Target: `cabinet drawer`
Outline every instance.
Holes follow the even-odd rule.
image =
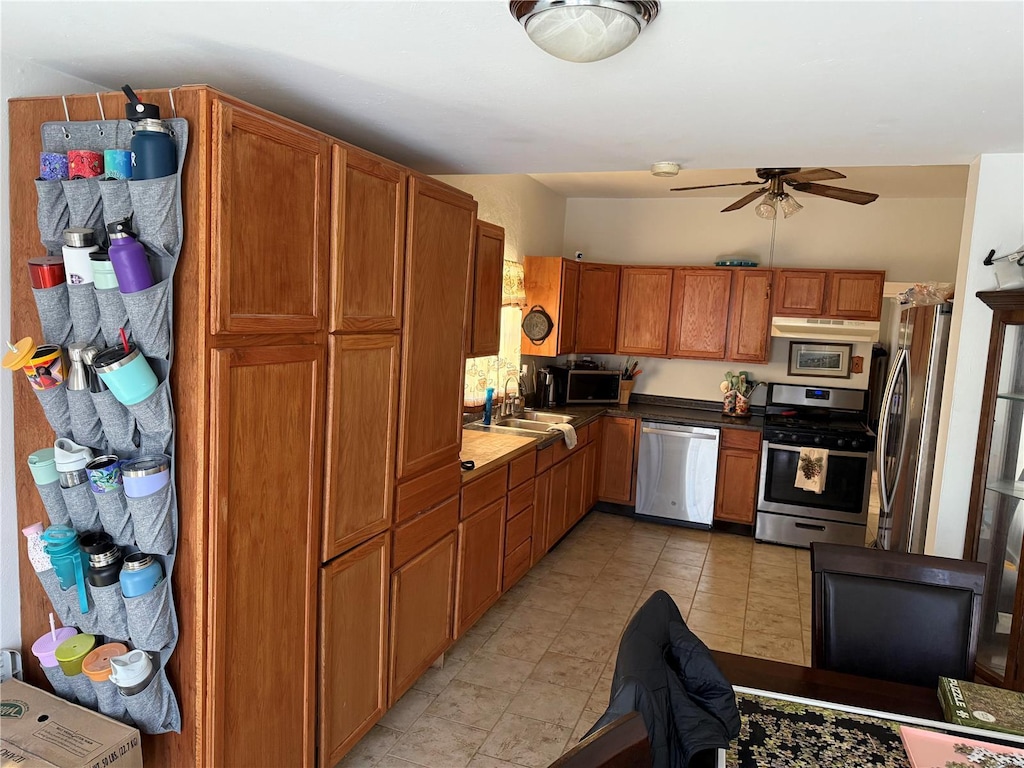
[[[521,544],[531,538],[533,523],[533,507],[531,505],[513,517],[509,519],[506,525],[506,529],[505,552],[511,552]]]
[[[447,534],[456,530],[459,518],[458,497],[453,498],[408,523],[397,528],[394,533],[392,568],[397,569]]]
[[[728,448],[744,450],[760,451],[762,438],[760,431],[723,428],[721,431],[721,444],[723,448]]]
[[[534,492],[534,481],[532,478],[529,482],[521,485],[508,493],[508,516],[511,518],[518,514],[533,502]]]
[[[418,514],[439,504],[446,499],[457,494],[461,483],[461,468],[459,463],[455,462],[422,475],[399,485],[396,490],[395,521],[401,523],[412,518]]]
[[[515,459],[510,463],[509,467],[508,488],[513,489],[529,480],[533,479],[536,471],[537,451],[531,450],[525,455]]]
[[[462,501],[461,517],[464,519],[474,514],[488,504],[504,496],[507,488],[508,467],[504,466],[499,469],[489,473],[482,478],[476,480],[464,486],[461,493]]]
[[[537,451],[536,462],[536,475],[550,468],[554,462],[554,447],[553,445]]]
[[[530,563],[531,540],[527,539],[509,554],[505,557],[504,561],[503,582],[502,586],[503,590],[507,590],[513,586],[529,569]]]

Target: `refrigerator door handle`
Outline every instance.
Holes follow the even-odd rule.
[[[876,452],[877,470],[881,510],[882,515],[886,515],[891,511],[892,495],[898,482],[899,464],[897,464],[897,474],[890,489],[885,470],[885,464],[890,427],[892,403],[900,376],[904,369],[907,353],[905,349],[899,348],[885,388],[880,410],[881,416],[879,426],[878,442],[879,448]],[[902,455],[903,446],[901,441],[899,454]]]

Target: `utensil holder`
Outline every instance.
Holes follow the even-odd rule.
[[[632,380],[621,380],[619,384],[619,396],[618,401],[619,405],[625,406],[628,405],[629,401],[635,382]]]

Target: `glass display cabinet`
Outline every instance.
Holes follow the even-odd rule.
[[[1021,577],[1021,558],[1024,541],[1024,358],[1024,290],[979,292],[978,297],[994,310],[992,328],[965,548],[965,557],[986,563],[988,567],[977,658],[977,676],[981,682],[1024,691],[1024,581]]]

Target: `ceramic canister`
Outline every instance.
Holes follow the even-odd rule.
[[[123,462],[121,466],[122,479],[125,495],[132,498],[138,498],[150,495],[162,489],[170,482],[170,459],[162,455],[150,455],[140,457]]]
[[[129,344],[127,352],[122,346],[110,347],[97,354],[93,359],[93,367],[118,401],[125,405],[134,405],[146,399],[156,390],[158,383],[155,375],[145,358],[134,344]]]

